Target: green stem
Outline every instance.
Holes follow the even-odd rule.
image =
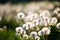
[[[41,40],[45,40],[45,38],[43,34],[41,37]]]
[[[47,35],[45,35],[45,40],[49,40],[47,38]]]

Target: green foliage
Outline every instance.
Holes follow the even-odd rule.
[[[5,30],[2,32],[0,32],[0,40],[19,40],[19,39],[18,35],[17,37],[14,31],[12,30],[7,30],[9,31]]]
[[[48,35],[48,40],[60,40],[60,33],[56,27],[57,26],[51,26],[51,32],[49,36]]]

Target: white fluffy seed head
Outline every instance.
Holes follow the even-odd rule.
[[[42,12],[39,17],[43,19],[45,16]]]
[[[38,18],[38,14],[36,13],[32,15],[33,20],[34,19],[37,19]]]
[[[55,25],[57,22],[58,21],[56,17],[53,17],[51,20],[51,25]]]
[[[24,29],[22,33],[24,36],[26,33],[26,31]]]
[[[28,35],[26,34],[22,36],[24,37],[22,38],[24,38],[28,39]]]
[[[42,31],[43,35],[49,35],[50,33],[50,29],[46,27],[42,28]]]
[[[39,23],[39,26],[45,26],[45,23],[43,19],[41,19]]]
[[[35,25],[32,23],[31,24],[30,29],[33,30]]]
[[[26,24],[29,28],[33,25],[32,24],[31,22],[27,22]]]
[[[44,20],[45,23],[46,21],[49,25],[50,21],[50,18],[49,17],[45,17]]]
[[[39,31],[38,34],[40,36],[42,36],[42,31]]]
[[[54,14],[58,14],[60,10],[60,8],[56,8],[53,12]]]
[[[56,27],[59,29],[60,29],[60,23],[58,23]]]
[[[39,36],[35,36],[35,40],[40,40],[40,37]]]
[[[17,27],[16,30],[17,33],[22,34],[23,30],[23,28],[21,27]]]
[[[28,24],[23,24],[22,28],[23,26],[23,29],[28,30],[30,28],[26,25]]]
[[[33,20],[32,23],[36,26],[39,24],[37,19],[35,20]]]
[[[44,16],[51,17],[51,15],[48,10],[45,10],[41,12],[40,16],[43,15]]]
[[[60,12],[58,15],[57,13],[57,18],[60,18]]]
[[[32,21],[33,19],[32,15],[30,14],[31,15],[27,15],[26,18],[27,21]]]
[[[37,32],[32,32],[31,31],[30,36],[33,37],[37,36]]]
[[[25,16],[23,12],[21,12],[17,14],[17,18],[22,19],[24,19]]]

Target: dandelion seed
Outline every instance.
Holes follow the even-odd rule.
[[[56,8],[53,12],[55,14],[56,14],[60,13],[60,8]]]
[[[31,22],[28,22],[26,23],[29,28],[33,25],[32,24]]]
[[[23,34],[23,38],[28,39],[28,35],[26,33],[24,36]]]
[[[39,24],[37,19],[35,20],[33,20],[32,23],[36,26]]]
[[[45,15],[50,13],[49,12],[48,10],[44,10],[44,11],[41,12],[45,14]]]
[[[42,36],[42,31],[39,31],[38,34],[40,36]]]
[[[50,18],[49,17],[45,17],[44,20],[45,23],[46,21],[49,25],[50,21]]]
[[[17,26],[16,31],[18,34],[22,34],[23,30],[23,28],[22,27],[18,27]]]
[[[45,24],[43,19],[41,19],[40,22],[38,21],[39,22],[39,26],[44,26]]]
[[[37,36],[37,32],[32,32],[31,31],[30,36],[33,37]]]
[[[60,23],[58,23],[57,26],[58,29],[60,29]]]
[[[42,12],[39,17],[43,19],[45,16]]]
[[[26,19],[27,23],[28,21],[32,21],[33,20],[32,15],[27,15]]]
[[[60,14],[57,14],[57,18],[60,18]]]
[[[43,16],[51,17],[51,16],[48,10],[45,10],[41,12],[40,16],[42,16],[45,17]]]
[[[36,13],[31,15],[33,16],[32,17],[33,19],[37,19],[38,18],[38,14]]]
[[[39,36],[35,36],[35,40],[40,40],[40,37]]]
[[[53,17],[51,20],[51,25],[55,25],[57,22],[58,21],[56,17]]]
[[[22,33],[24,36],[26,33],[26,31],[24,29]]]
[[[44,23],[45,25],[43,26],[48,26],[49,25],[51,20],[50,19],[49,17],[45,17],[44,19]]]
[[[49,35],[50,33],[50,29],[46,27],[42,28],[42,31],[43,35]]]
[[[17,18],[22,19],[24,19],[25,16],[23,12],[21,12],[17,14]]]
[[[35,25],[32,23],[31,24],[30,29],[33,30]]]
[[[23,26],[23,29],[28,30],[30,28],[26,25],[28,24],[23,24],[22,28]]]

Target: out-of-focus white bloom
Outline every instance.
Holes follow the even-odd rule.
[[[24,36],[26,33],[26,31],[24,29],[22,33]]]
[[[45,21],[44,24],[45,27],[48,26],[48,25]]]
[[[48,10],[45,10],[41,12],[40,16],[43,15],[44,16],[51,17],[51,15]]]
[[[7,29],[7,26],[3,26],[4,29]]]
[[[4,29],[2,28],[0,28],[0,32],[4,31]]]
[[[37,19],[39,23],[43,20],[40,18]]]
[[[38,14],[36,13],[35,13],[32,15],[33,19],[37,19],[38,18]]]
[[[51,25],[55,25],[57,22],[58,21],[56,17],[53,17],[51,20]]]
[[[23,26],[23,29],[28,30],[30,28],[26,25],[28,24],[23,24],[22,28]]]
[[[14,6],[17,13],[22,11],[24,7],[23,5],[17,5],[16,7]]]
[[[38,34],[40,36],[42,36],[43,32],[42,34],[42,31],[39,31]]]
[[[22,19],[24,19],[25,16],[23,12],[21,12],[17,14],[17,18]]]
[[[45,35],[49,35],[50,33],[50,29],[46,27],[43,27],[45,28],[41,28],[43,29],[41,30],[44,36]]]
[[[31,24],[30,29],[33,30],[35,25],[32,23]]]
[[[44,20],[44,22],[50,23],[50,18],[49,17],[45,17]]]
[[[32,23],[30,22],[25,23],[27,24],[27,25],[29,29],[32,25]]]
[[[39,36],[35,36],[35,40],[40,40],[40,37]]]
[[[27,15],[32,14],[34,13],[32,11],[28,11],[27,14]]]
[[[45,10],[41,12],[45,14],[43,15],[49,15],[49,11],[48,10]]]
[[[27,22],[30,21],[32,21],[33,20],[32,15],[27,15],[26,18]]]
[[[28,39],[28,35],[26,33],[24,36],[23,34],[23,38]]]
[[[33,37],[37,36],[37,32],[32,32],[31,31],[30,36]]]
[[[41,29],[37,26],[33,26],[32,25],[31,30],[39,31]]]
[[[57,26],[58,29],[60,29],[60,23],[58,23]]]
[[[27,12],[28,11],[34,11],[32,12],[39,10],[40,8],[37,4],[33,2],[34,3],[31,3],[27,4],[24,10]]]
[[[32,22],[36,27],[38,24],[38,20],[36,19],[37,20],[33,20]]]
[[[60,13],[60,8],[56,8],[53,12],[55,14],[56,14]]]
[[[45,17],[44,13],[40,13],[40,18],[44,19],[43,18]]]
[[[57,18],[60,18],[60,12],[58,15],[57,13]]]
[[[33,20],[38,18],[38,14],[34,13],[36,14],[29,14],[26,16],[26,20],[29,21],[33,21]]]
[[[39,24],[39,26],[44,26],[45,24],[43,19],[40,19],[38,20]],[[41,22],[39,22],[39,21],[40,21]]]
[[[49,22],[51,21],[49,17],[45,17],[44,20],[45,26],[46,26],[51,23]]]
[[[39,23],[39,26],[45,26],[45,23],[43,21]]]
[[[46,2],[39,2],[40,8],[44,10],[51,10],[55,7],[54,6],[52,3]]]
[[[21,27],[17,27],[16,30],[17,33],[22,34],[23,30],[23,28]]]

